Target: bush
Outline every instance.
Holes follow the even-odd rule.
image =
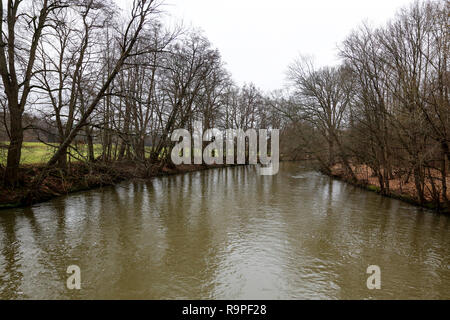
[[[381,192],[381,190],[378,186],[370,185],[366,188],[368,188],[368,190],[375,192],[379,192],[377,193]]]

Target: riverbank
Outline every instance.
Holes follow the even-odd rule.
[[[433,199],[429,190],[425,190],[425,202],[421,203],[418,196],[413,181],[405,182],[403,177],[398,177],[395,179],[390,180],[390,188],[389,192],[382,193],[378,179],[372,175],[370,169],[366,168],[353,168],[357,179],[356,182],[352,180],[350,176],[346,174],[342,166],[337,165],[332,168],[330,175],[329,173],[328,175],[335,179],[339,180],[368,191],[377,193],[383,196],[399,200],[415,206],[446,214],[450,214],[450,208],[446,207],[444,200],[442,198],[439,205]],[[450,177],[448,177],[446,181],[450,182]],[[447,196],[450,198],[450,191]]]
[[[202,165],[158,166],[154,165],[148,166],[131,162],[117,162],[109,164],[91,164],[79,163],[71,164],[70,169],[64,172],[56,168],[48,172],[47,176],[36,190],[32,190],[33,180],[43,171],[43,166],[39,165],[28,165],[20,167],[19,180],[19,186],[15,188],[8,188],[0,184],[0,210],[5,209],[28,206],[46,201],[75,192],[84,191],[107,186],[111,186],[124,181],[138,179],[149,179],[154,177],[180,174],[217,168],[225,167],[228,165],[214,165],[210,166]],[[0,166],[0,176],[3,176],[3,168]]]
[[[28,206],[72,193],[110,186],[126,181],[150,179],[154,177],[173,175],[224,167],[229,165],[217,165],[209,166],[205,165],[155,166],[146,166],[132,162],[115,162],[117,163],[103,164],[99,163],[93,164],[77,163],[71,164],[70,169],[65,172],[55,168],[49,172],[47,176],[37,190],[32,190],[33,181],[42,171],[43,165],[25,165],[20,168],[19,181],[19,186],[15,188],[7,188],[0,184],[0,210]],[[448,214],[449,210],[444,208],[444,203],[438,206],[430,198],[428,193],[426,203],[421,204],[416,194],[413,184],[402,184],[395,180],[391,181],[391,189],[389,193],[381,194],[377,178],[368,176],[365,171],[364,175],[361,170],[356,170],[358,180],[354,183],[341,167],[338,165],[332,168],[331,177],[369,191],[391,198],[397,199],[416,206]],[[0,176],[2,176],[4,168],[0,167]]]

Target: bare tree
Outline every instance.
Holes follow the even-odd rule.
[[[29,96],[32,90],[32,79],[35,75],[34,69],[39,42],[46,27],[49,14],[58,9],[66,6],[66,2],[59,0],[42,0],[36,1],[8,0],[4,9],[4,1],[0,1],[0,12],[1,16],[0,29],[0,73],[5,91],[10,118],[9,122],[10,140],[7,163],[4,179],[5,184],[13,185],[17,183],[23,139],[23,132],[22,119]]]
[[[138,39],[140,34],[145,27],[151,14],[157,12],[157,2],[154,0],[134,0],[131,14],[132,16],[130,21],[126,26],[120,41],[120,54],[114,65],[111,69],[112,70],[99,90],[94,94],[94,98],[90,103],[76,125],[75,125],[54,155],[47,164],[47,167],[50,167],[57,163],[61,156],[65,154],[67,149],[80,131],[87,125],[87,121],[107,92],[110,86],[117,76],[127,60],[132,55],[132,51]]]
[[[354,178],[353,172],[346,154],[340,139],[341,132],[344,128],[352,97],[352,85],[350,77],[344,68],[325,68],[317,70],[309,59],[304,58],[295,62],[289,69],[289,77],[296,93],[298,106],[301,119],[310,122],[320,134],[322,138],[326,141],[328,149],[328,163],[325,169],[329,171],[335,163],[337,154],[340,157],[348,172]]]

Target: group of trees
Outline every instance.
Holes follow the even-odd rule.
[[[8,0],[0,2],[1,21],[0,26],[0,72],[3,95],[1,98],[4,114],[8,114],[7,129],[9,138],[7,163],[3,179],[4,183],[13,185],[17,182],[24,134],[23,119],[24,111],[32,106],[42,112],[49,113],[58,128],[59,144],[47,166],[51,167],[57,163],[64,165],[67,150],[79,134],[88,124],[95,112],[108,96],[111,87],[131,56],[135,54],[136,43],[152,21],[158,10],[158,3],[154,0],[133,0],[129,20],[123,23],[114,2],[109,1],[87,0]],[[105,48],[115,48],[105,53]],[[42,99],[47,100],[47,104],[43,105]],[[50,105],[54,110],[49,110]]]
[[[367,167],[378,180],[382,193],[390,193],[392,180],[399,179],[401,184],[413,181],[419,202],[424,203],[428,193],[438,205],[443,204],[449,205],[447,180],[449,167],[450,151],[449,57],[450,47],[448,21],[450,5],[449,1],[422,1],[402,9],[392,21],[380,28],[374,28],[364,25],[348,37],[341,46],[342,65],[335,67],[317,68],[307,59],[300,59],[291,65],[289,75],[293,92],[291,107],[283,109],[285,116],[292,120],[305,137],[313,137],[314,143],[306,147],[320,163],[324,171],[331,172],[334,165],[341,164],[350,179],[356,180],[359,166]]]
[[[13,185],[17,183],[24,132],[30,129],[40,132],[40,137],[56,136],[57,143],[48,144],[55,151],[47,164],[48,168],[56,166],[64,170],[69,167],[71,158],[88,162],[134,161],[143,165],[163,164],[167,162],[173,145],[170,136],[175,129],[184,128],[192,131],[195,122],[202,121],[204,129],[217,128],[238,128],[242,129],[279,127],[280,120],[270,106],[272,101],[253,85],[236,86],[224,66],[220,54],[200,32],[179,27],[168,28],[161,23],[160,3],[154,0],[134,0],[127,20],[112,0],[9,0],[1,2],[2,22],[0,26],[2,35],[0,47],[1,103],[4,127],[8,135],[7,162],[3,177],[4,184]],[[40,119],[37,124],[25,127],[23,119],[28,113]]]

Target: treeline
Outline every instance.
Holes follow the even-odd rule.
[[[9,140],[6,168],[3,179],[6,185],[17,185],[24,133],[23,118],[25,111],[33,106],[36,111],[54,120],[58,130],[60,143],[54,155],[46,166],[51,167],[59,162],[64,162],[63,157],[74,140],[87,125],[105,98],[109,95],[110,89],[129,59],[135,54],[137,41],[148,28],[158,11],[158,2],[153,0],[133,0],[127,20],[121,17],[117,8],[112,1],[74,0],[40,0],[36,1],[8,0],[0,2],[1,21],[0,26],[1,37],[0,50],[0,73],[3,87],[1,100],[4,114],[8,114],[7,129]],[[115,51],[105,49],[113,46]]]
[[[1,26],[0,64],[1,86],[0,98],[2,130],[9,140],[5,173],[2,177],[5,185],[17,185],[24,131],[33,130],[46,143],[51,136],[54,153],[46,168],[59,167],[63,171],[70,168],[70,159],[90,163],[132,162],[145,167],[169,165],[171,149],[174,145],[170,138],[172,131],[182,128],[193,131],[194,122],[201,121],[204,129],[281,129],[281,156],[290,159],[315,159],[323,172],[330,174],[339,174],[354,182],[373,184],[375,179],[381,193],[388,194],[410,190],[419,203],[434,202],[438,208],[449,207],[450,112],[449,101],[449,1],[418,1],[397,13],[396,17],[383,27],[360,26],[340,46],[341,66],[317,68],[309,58],[298,59],[288,67],[289,89],[265,93],[250,84],[240,87],[234,83],[218,51],[200,31],[164,25],[161,3],[154,0],[133,0],[127,14],[119,10],[113,1],[87,0],[9,0],[1,2],[2,21]],[[32,123],[23,120],[26,113],[39,120]]]
[[[48,169],[56,166],[65,171],[70,165],[70,157],[75,157],[77,161],[95,162],[134,161],[145,166],[164,164],[169,161],[170,149],[174,146],[169,135],[176,129],[183,128],[191,130],[195,121],[203,121],[203,129],[216,128],[281,128],[281,118],[271,107],[271,100],[253,85],[236,86],[225,68],[220,54],[200,32],[180,27],[167,27],[162,22],[161,3],[153,0],[134,0],[130,6],[130,13],[125,14],[119,10],[113,1],[87,0],[66,1],[60,0],[18,1],[8,0],[1,3],[2,21],[1,25],[0,68],[2,91],[1,102],[4,126],[9,141],[4,179],[4,184],[13,185],[17,183],[24,132],[30,129],[41,131],[42,142],[48,142],[44,137],[55,136],[57,143],[49,145],[55,152],[47,165]],[[23,119],[26,113],[35,115],[41,120],[37,124],[25,127]],[[102,153],[98,155],[95,148],[101,143]]]
[[[346,178],[355,182],[375,178],[382,194],[397,192],[410,185],[415,189],[414,195],[421,204],[432,202],[439,208],[449,205],[450,114],[449,95],[449,15],[450,1],[424,1],[415,3],[397,13],[396,17],[383,27],[375,28],[365,25],[350,34],[340,47],[341,65],[335,67],[315,68],[313,63],[305,57],[290,65],[289,76],[293,93],[290,99],[290,107],[280,110],[295,123],[307,151],[311,152],[321,165],[322,170],[330,174],[339,169]]]

